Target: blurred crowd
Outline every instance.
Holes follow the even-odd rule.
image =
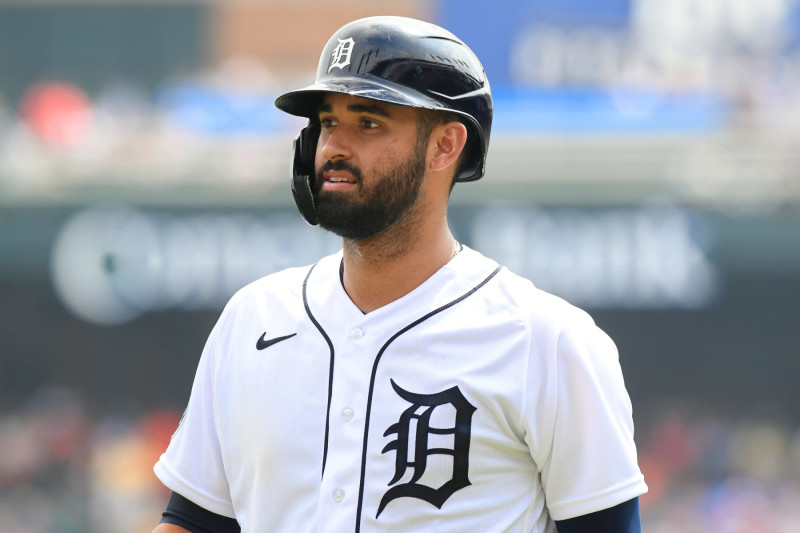
[[[284,170],[286,154],[276,155],[274,145],[282,147],[275,139],[296,128],[296,122],[279,114],[272,104],[275,89],[268,80],[269,72],[256,62],[234,57],[208,73],[167,84],[153,95],[134,83],[112,82],[92,96],[76,84],[59,81],[42,81],[31,86],[16,105],[0,96],[0,189],[11,198],[63,197],[72,194],[87,194],[81,188],[111,187],[145,189],[166,184],[212,186],[223,180],[225,186],[260,190],[271,185],[268,178]],[[219,78],[229,81],[222,87]]]
[[[179,421],[180,413],[172,410],[140,412],[133,406],[118,406],[102,416],[92,416],[84,402],[72,392],[62,389],[43,388],[19,406],[0,411],[0,531],[7,533],[135,533],[151,531],[158,520],[169,494],[152,473],[152,467],[167,444]]]
[[[771,412],[729,415],[693,406],[673,406],[646,414],[637,430],[645,426],[637,437],[640,463],[650,490],[642,499],[643,527],[649,533],[787,533],[800,531],[800,427]]]
[[[149,533],[157,521],[169,494],[152,473],[152,467],[178,424],[180,413],[175,410],[142,411],[130,406],[111,407],[108,413],[93,416],[81,398],[67,390],[44,388],[23,403],[0,410],[0,530],[5,533]],[[651,491],[642,498],[643,528],[649,533],[794,533],[800,526],[800,428],[777,417],[761,415],[732,417],[710,410],[672,405],[665,409],[652,410],[636,423],[641,466]]]

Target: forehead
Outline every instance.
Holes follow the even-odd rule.
[[[408,107],[395,105],[376,100],[359,97],[347,94],[335,93],[325,93],[322,100],[318,108],[318,113],[327,112],[348,112],[362,114],[372,114],[394,119],[412,118],[416,117],[415,109]]]

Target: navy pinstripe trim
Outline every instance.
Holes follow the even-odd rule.
[[[360,531],[365,481],[366,460],[370,418],[373,394],[378,365],[383,354],[390,344],[400,336],[433,316],[450,308],[473,294],[486,284],[503,268],[499,265],[489,276],[469,291],[458,298],[432,311],[401,329],[388,339],[377,354],[372,371],[368,396],[363,443],[359,492],[357,510],[355,529],[355,533],[359,533]]]
[[[307,297],[307,284],[311,274],[318,263],[312,266],[303,282],[302,291],[303,302],[306,313],[312,322],[323,337],[329,347],[330,351],[328,390],[327,406],[325,424],[324,443],[322,464],[321,477],[324,473],[326,464],[328,448],[330,417],[330,410],[332,399],[332,390],[334,366],[334,348],[330,339],[319,323],[313,315],[309,307]]]

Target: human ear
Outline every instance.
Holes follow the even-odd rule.
[[[457,163],[467,141],[467,130],[463,123],[455,121],[437,126],[432,133],[433,149],[433,155],[430,165],[430,169],[436,171],[442,171]]]

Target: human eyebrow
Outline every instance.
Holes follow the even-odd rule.
[[[347,110],[351,112],[360,113],[371,114],[388,118],[391,118],[391,114],[382,107],[368,105],[362,104],[352,104],[347,107]]]

